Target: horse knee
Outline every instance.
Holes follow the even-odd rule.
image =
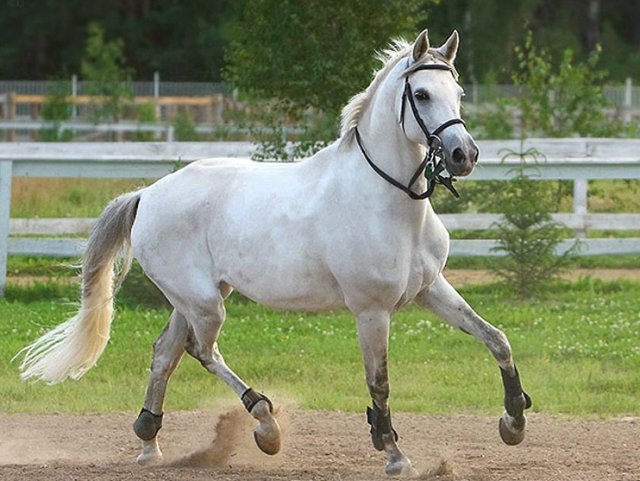
[[[512,352],[510,344],[507,337],[504,332],[494,327],[492,330],[488,332],[485,338],[485,343],[495,358],[501,366],[509,366],[512,362]]]

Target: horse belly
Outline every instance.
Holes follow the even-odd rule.
[[[319,265],[308,263],[296,266],[291,264],[292,258],[284,265],[273,262],[261,262],[259,266],[252,267],[242,262],[238,262],[226,269],[222,276],[225,281],[240,293],[257,302],[277,309],[290,310],[317,311],[344,307],[344,300],[342,292],[330,272]]]
[[[220,230],[210,232],[210,249],[216,268],[216,276],[252,300],[278,309],[316,311],[344,306],[344,296],[325,259],[325,250],[317,235],[314,224],[296,216],[292,217],[262,211],[260,216],[255,214],[261,210],[257,209],[241,212],[225,213],[223,221],[219,224]]]

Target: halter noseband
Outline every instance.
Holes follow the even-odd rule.
[[[357,126],[355,132],[358,145],[365,158],[374,171],[389,183],[406,193],[411,199],[422,200],[431,196],[437,184],[442,184],[457,197],[460,196],[452,184],[454,177],[444,177],[440,174],[445,168],[443,160],[442,142],[439,136],[445,129],[456,124],[466,125],[464,121],[459,118],[450,119],[439,126],[431,133],[428,129],[420,115],[416,106],[408,76],[406,76],[404,89],[401,103],[400,122],[404,131],[405,104],[408,99],[414,117],[425,136],[428,149],[425,157],[416,170],[406,186],[389,175],[374,163],[365,150]],[[411,73],[421,70],[445,70],[453,73],[453,67],[443,64],[425,64],[417,67]],[[416,193],[411,189],[422,173],[427,180],[429,186],[424,193]]]

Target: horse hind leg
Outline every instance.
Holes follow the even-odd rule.
[[[234,372],[226,364],[218,348],[217,340],[225,318],[224,298],[220,297],[215,303],[214,309],[206,314],[200,313],[188,320],[193,333],[187,346],[187,352],[199,361],[205,369],[221,378],[236,394],[242,401],[246,409],[259,423],[254,432],[254,437],[259,448],[267,454],[273,455],[279,452],[281,444],[281,432],[280,427],[273,414],[273,405],[267,397],[253,390]]]
[[[163,407],[166,390],[169,378],[179,363],[185,351],[189,332],[186,320],[179,312],[174,310],[165,328],[154,344],[154,351],[150,375],[143,408],[133,426],[136,435],[143,441],[143,450],[137,458],[137,462],[142,465],[150,464],[161,460],[162,454],[158,442],[157,435],[162,425]]]

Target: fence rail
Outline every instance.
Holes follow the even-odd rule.
[[[11,184],[13,176],[101,178],[158,178],[171,172],[178,163],[186,163],[205,157],[250,157],[255,146],[247,142],[197,142],[159,143],[0,143],[0,294],[6,284],[6,261],[8,255],[75,256],[83,252],[83,238],[32,238],[25,235],[52,235],[85,234],[90,228],[94,219],[10,219]],[[573,212],[553,215],[557,220],[583,234],[587,229],[616,230],[640,230],[640,214],[589,214],[588,207],[588,179],[640,179],[640,140],[614,139],[531,139],[521,145],[519,141],[480,141],[481,161],[468,180],[506,180],[514,176],[514,168],[520,163],[518,158],[502,158],[506,150],[521,151],[533,147],[546,155],[546,161],[536,165],[535,178],[548,180],[553,179],[572,180],[574,184]],[[617,239],[583,239],[581,255],[622,254],[640,254],[640,238],[621,238]],[[449,230],[474,230],[490,228],[500,217],[495,214],[450,214],[441,216]],[[501,254],[491,249],[497,245],[494,239],[478,240],[451,240],[451,255],[458,256],[480,255],[493,256]],[[559,246],[560,251],[565,250],[573,241],[568,241]]]
[[[99,123],[72,121],[50,122],[44,121],[0,120],[0,131],[24,131],[39,132],[48,130],[55,131],[60,134],[66,131],[110,133],[127,133],[131,134],[144,133],[152,133],[160,137],[164,137],[164,141],[171,142],[175,141],[175,125],[167,122],[131,122],[123,121],[111,123]],[[230,123],[220,124],[205,124],[194,124],[194,131],[199,134],[242,135],[249,135],[263,132],[267,133],[272,131],[267,127],[247,127]],[[298,127],[283,127],[284,135],[299,134],[303,133],[303,129]]]
[[[223,82],[175,82],[162,80],[158,77],[151,81],[137,81],[129,83],[135,96],[209,96],[217,94],[230,95],[230,88]],[[472,103],[494,102],[497,97],[514,97],[522,95],[523,88],[510,84],[468,84],[464,86],[466,93],[465,102]],[[603,92],[605,98],[615,106],[622,107],[626,106],[640,108],[640,86],[633,85],[631,79],[627,79],[625,85],[604,85]],[[0,80],[0,93],[14,92],[18,94],[39,95],[47,95],[55,85],[59,85],[62,81],[14,80]],[[96,90],[92,88],[91,82],[78,80],[76,76],[71,76],[67,82],[70,95],[84,95]]]

